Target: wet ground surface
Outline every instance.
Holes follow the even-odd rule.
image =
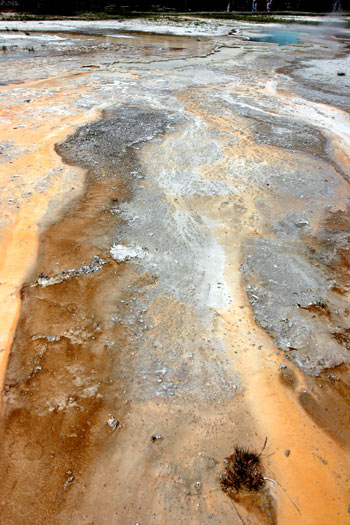
[[[283,45],[252,41],[252,34],[263,37],[266,31],[243,23],[185,21],[175,24],[128,23],[122,30],[112,25],[59,23],[58,27],[36,27],[34,23],[0,22],[5,46],[0,67],[2,120],[1,161],[1,241],[4,254],[1,269],[1,325],[2,375],[11,349],[2,398],[1,445],[1,523],[26,524],[276,523],[343,524],[349,520],[349,305],[349,70],[345,28],[303,29],[299,43]],[[221,490],[220,477],[225,468],[224,460],[238,445],[261,451],[267,436],[267,444],[260,457],[265,481],[262,491],[238,493],[233,501]]]

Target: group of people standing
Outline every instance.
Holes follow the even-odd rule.
[[[258,5],[258,0],[253,0],[252,5],[252,11],[255,12],[257,11]],[[266,7],[266,9],[269,13],[271,10],[271,8],[272,0],[267,0]]]

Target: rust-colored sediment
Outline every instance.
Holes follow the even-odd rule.
[[[3,434],[6,438],[1,460],[6,476],[6,484],[2,483],[1,491],[5,506],[1,511],[5,523],[21,523],[20,515],[25,512],[27,523],[56,523],[54,517],[64,508],[69,490],[74,482],[87,482],[87,473],[98,456],[101,442],[106,450],[115,439],[115,431],[106,424],[110,417],[117,417],[122,424],[125,406],[117,406],[120,395],[118,384],[114,381],[113,370],[118,369],[118,355],[114,348],[127,345],[127,334],[115,324],[106,322],[115,300],[123,295],[116,290],[122,281],[124,286],[132,279],[144,280],[127,272],[123,264],[119,265],[111,260],[94,274],[70,279],[61,284],[44,287],[31,287],[40,272],[55,274],[64,269],[80,267],[83,261],[91,261],[96,254],[102,255],[104,240],[110,233],[111,225],[107,214],[101,214],[101,207],[105,204],[111,206],[111,199],[126,197],[128,191],[124,183],[113,180],[115,191],[111,192],[105,181],[87,185],[84,201],[71,212],[41,235],[37,264],[31,279],[22,291],[23,302],[21,318],[12,350],[5,391],[7,406],[3,418]]]
[[[37,259],[40,224],[44,224],[48,203],[55,198],[64,206],[65,202],[81,192],[83,183],[83,171],[75,167],[74,187],[62,188],[60,180],[67,168],[54,150],[53,144],[62,139],[79,125],[92,118],[94,114],[82,114],[71,115],[50,113],[50,119],[36,119],[36,114],[58,105],[64,101],[67,105],[77,96],[67,88],[54,97],[48,95],[30,103],[17,102],[15,94],[13,98],[13,105],[9,100],[9,107],[1,112],[2,122],[0,126],[0,135],[14,144],[14,148],[24,152],[10,162],[1,166],[1,184],[6,187],[10,186],[11,177],[15,174],[22,174],[17,188],[11,188],[9,194],[13,200],[20,199],[23,192],[31,190],[26,200],[16,207],[12,206],[4,214],[1,232],[2,256],[0,271],[0,384],[3,384],[9,354],[21,306],[19,291],[21,286]],[[58,177],[52,176],[49,185],[42,191],[38,191],[37,187],[42,179],[46,178],[49,172],[60,171]],[[27,87],[29,93],[35,88],[36,83],[20,86]],[[56,210],[59,214],[59,204],[53,212],[53,217],[46,218],[46,222],[54,219]],[[18,124],[22,122],[26,122],[22,127]]]

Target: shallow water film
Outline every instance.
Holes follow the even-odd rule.
[[[1,172],[0,360],[2,387],[0,429],[0,522],[7,525],[264,524],[344,524],[349,522],[350,363],[350,155],[350,102],[349,31],[342,19],[323,18],[319,26],[262,26],[233,21],[159,17],[124,21],[0,21]]]

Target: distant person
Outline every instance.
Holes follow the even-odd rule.
[[[271,8],[272,0],[267,0],[267,11],[270,12],[271,10]]]
[[[257,11],[257,7],[258,3],[257,5],[257,0],[253,0],[252,7],[252,11],[255,12]]]

